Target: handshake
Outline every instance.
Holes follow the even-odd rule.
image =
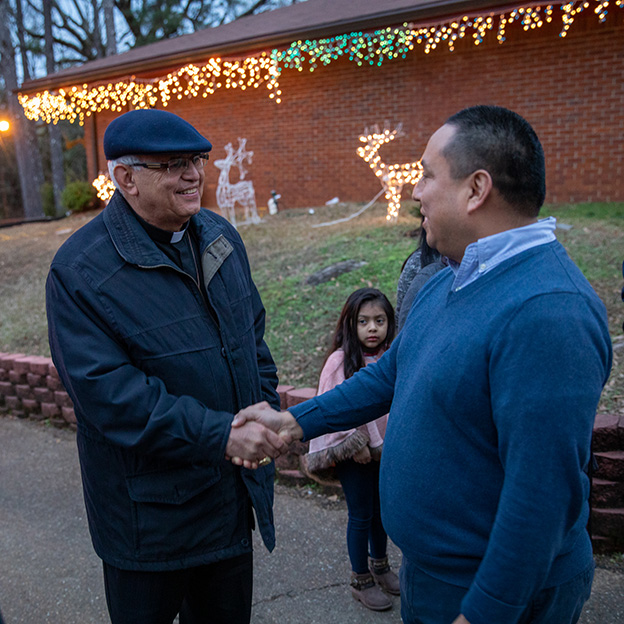
[[[235,417],[232,423],[232,427],[226,447],[226,458],[236,465],[251,469],[255,469],[271,458],[275,458],[285,453],[292,442],[303,438],[303,431],[289,411],[281,412],[274,409],[265,401],[242,409]]]

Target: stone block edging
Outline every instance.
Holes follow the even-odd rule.
[[[76,419],[71,399],[62,387],[57,371],[50,358],[19,353],[0,353],[0,414],[9,412],[14,416],[36,420],[49,420],[53,426],[76,429]],[[592,538],[596,552],[609,553],[624,550],[624,415],[610,414],[597,414],[593,434],[593,447],[598,466],[594,474],[592,493]],[[289,453],[276,459],[278,478],[281,482],[293,485],[310,485],[314,483],[324,492],[332,494],[342,492],[338,482],[318,482],[306,473],[302,458],[308,450],[308,442],[296,442],[291,447]],[[288,409],[314,396],[317,389],[308,387],[300,388],[285,384],[277,387],[282,409]]]

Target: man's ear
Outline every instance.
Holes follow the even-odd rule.
[[[467,207],[467,211],[469,214],[480,208],[490,195],[493,187],[492,179],[488,171],[480,169],[472,173],[469,180],[469,193]]]
[[[115,166],[113,173],[123,195],[127,195],[134,196],[138,195],[138,191],[134,177],[135,171],[131,166],[119,164]]]

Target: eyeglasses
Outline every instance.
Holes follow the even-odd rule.
[[[140,162],[132,163],[131,166],[144,167],[144,168],[156,170],[167,169],[170,174],[181,174],[186,171],[191,163],[198,169],[200,168],[204,168],[209,159],[209,153],[201,153],[190,157],[183,157],[171,159],[165,163],[154,163]]]

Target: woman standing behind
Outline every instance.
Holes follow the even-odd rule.
[[[397,303],[396,310],[397,332],[401,330],[404,325],[412,305],[417,295],[426,282],[436,273],[448,265],[447,259],[443,257],[434,249],[427,244],[425,229],[421,229],[418,248],[404,262],[397,285]]]
[[[352,568],[351,589],[353,597],[370,609],[379,611],[391,608],[392,602],[381,590],[396,595],[400,594],[398,576],[390,569],[387,556],[387,536],[381,521],[379,498],[379,464],[388,415],[352,430],[328,434],[310,441],[309,453],[305,456],[308,472],[321,477],[336,476],[341,483],[348,508],[347,547]],[[343,308],[335,330],[331,349],[322,369],[319,381],[318,395],[328,391],[368,364],[377,361],[388,348],[395,335],[394,311],[387,297],[378,289],[364,288],[351,293]]]

